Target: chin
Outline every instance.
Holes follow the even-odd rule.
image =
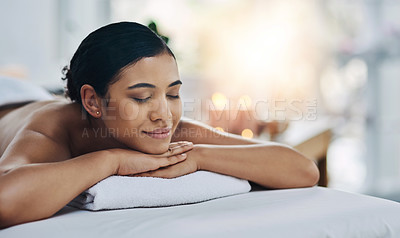
[[[153,154],[162,154],[168,151],[169,147],[169,143],[161,143],[157,145],[148,145],[141,148],[135,148],[139,151],[144,152],[142,153]]]

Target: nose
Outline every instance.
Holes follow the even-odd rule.
[[[172,118],[172,114],[170,108],[166,99],[162,99],[155,101],[151,111],[150,114],[150,119],[151,121],[155,121],[159,120],[164,121],[170,120]]]

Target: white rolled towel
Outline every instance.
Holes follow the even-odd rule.
[[[68,204],[81,209],[92,210],[97,210],[116,209],[140,207],[156,207],[195,203],[222,197],[249,192],[251,187],[248,181],[229,176],[206,171],[198,171],[193,173],[172,179],[168,179],[149,177],[111,176],[99,182],[81,194]]]

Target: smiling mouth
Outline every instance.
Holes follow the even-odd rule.
[[[155,139],[164,139],[169,137],[171,132],[171,128],[159,128],[161,129],[156,129],[152,131],[143,131],[143,133],[144,133],[148,136]]]

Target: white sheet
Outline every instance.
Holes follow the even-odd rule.
[[[21,103],[25,102],[34,101],[52,100],[55,98],[51,94],[44,89],[26,80],[22,80],[18,79],[8,78],[0,76],[0,106],[4,106],[4,105]]]
[[[333,238],[358,237],[362,238],[377,237],[400,237],[400,204],[395,202],[368,196],[343,192],[332,189],[315,187],[311,188],[278,190],[253,192],[222,198],[195,204],[156,208],[140,208],[95,212],[85,211],[67,207],[63,209],[53,217],[45,220],[33,222],[16,226],[0,231],[0,237],[102,237],[203,237],[295,237],[314,238],[328,237]]]

